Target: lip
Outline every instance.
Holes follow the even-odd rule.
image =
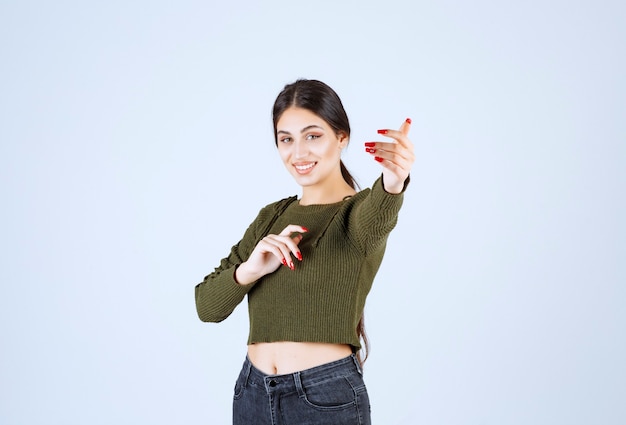
[[[293,165],[295,169],[298,174],[303,175],[310,173],[315,167],[317,164],[317,162],[302,162],[298,163],[294,163]]]

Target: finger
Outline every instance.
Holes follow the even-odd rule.
[[[303,238],[303,234],[298,233],[291,237],[296,246],[301,242]],[[296,252],[294,252],[295,257],[300,261],[304,260],[303,259],[301,251],[298,246]]]
[[[409,175],[413,162],[413,158],[406,158],[395,153],[385,152],[381,152],[373,156],[375,161],[379,163],[382,167],[396,176],[398,180],[404,181]]]
[[[389,169],[395,173],[399,175],[406,174],[406,170],[410,168],[410,161],[402,156],[393,153],[385,152],[380,152],[373,157],[378,162],[384,167]]]
[[[406,136],[407,136],[411,126],[412,122],[413,121],[409,118],[405,118],[407,119],[401,124],[399,131],[405,135]]]
[[[408,135],[412,122],[411,118],[406,118],[401,125],[398,131],[405,135],[405,136]],[[381,129],[377,131],[380,134],[385,134],[385,135],[394,130],[390,129]]]
[[[380,158],[379,162],[381,163],[382,167],[390,171],[397,176],[404,176],[405,172],[404,168],[399,164],[395,162],[385,159]]]
[[[285,256],[288,265],[293,269],[293,263],[291,260],[291,254],[301,262],[303,258],[300,249],[299,250],[298,245],[303,238],[303,233],[309,232],[306,227],[298,225],[287,225],[283,230],[276,238],[286,245],[286,248],[290,251]]]
[[[288,225],[281,233],[280,235],[287,235],[293,242],[293,244],[290,244],[290,247],[294,256],[301,262],[303,258],[300,249],[297,247],[304,237],[303,233],[309,232],[306,227],[298,225]]]
[[[373,142],[367,142],[365,145],[365,151],[373,156],[377,156],[391,160],[395,160],[394,158],[402,159],[411,163],[414,159],[413,148],[407,148],[397,143]]]
[[[403,130],[382,129],[377,132],[386,137],[392,138],[399,144],[408,149],[413,149],[413,145],[407,135]],[[406,133],[409,131],[405,129]]]
[[[292,225],[290,224],[278,235],[283,236],[289,236],[294,233],[305,233],[309,230],[305,227],[297,225]]]
[[[262,239],[259,243],[257,247],[260,254],[268,254],[274,256],[278,261],[286,266],[288,265],[286,259],[289,255],[288,251],[284,252],[280,247],[285,245],[279,243],[273,239],[274,235],[268,235]]]
[[[374,147],[366,147],[366,151],[379,163],[388,162],[393,163],[403,170],[409,170],[415,159],[415,156],[412,148],[406,148],[397,143],[386,143],[380,142],[376,143],[370,142],[365,145]]]
[[[375,142],[365,142],[364,144],[366,152],[371,153],[375,153],[382,150],[387,151],[393,151],[401,149],[407,149],[407,147],[397,142]]]
[[[284,265],[293,270],[295,269],[291,255],[293,253],[296,258],[300,258],[301,256],[300,252],[293,240],[287,236],[268,235],[262,240],[268,245],[268,252],[270,252]]]

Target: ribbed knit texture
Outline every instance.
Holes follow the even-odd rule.
[[[294,196],[271,204],[262,209],[239,243],[232,248],[229,256],[195,288],[196,306],[200,320],[214,322],[224,320],[248,293],[250,328],[248,343],[284,341],[341,343],[351,345],[355,351],[361,347],[356,329],[375,276],[383,258],[387,237],[396,224],[399,210],[402,204],[403,194],[393,195],[385,192],[380,177],[370,189],[366,189],[343,201],[331,204],[301,206]],[[294,259],[295,271],[282,266],[276,271],[249,285],[238,285],[234,279],[235,267],[246,260],[259,240],[268,234],[278,234],[289,224],[301,225],[308,229],[299,245],[303,258],[302,263]]]

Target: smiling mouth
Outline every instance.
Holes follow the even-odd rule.
[[[294,166],[296,170],[299,174],[306,174],[310,172],[314,167],[317,163],[318,162],[310,162],[312,163],[302,164],[294,164]]]

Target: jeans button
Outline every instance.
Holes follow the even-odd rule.
[[[273,379],[269,381],[269,385],[270,387],[274,387],[276,386],[278,382],[275,380]]]

